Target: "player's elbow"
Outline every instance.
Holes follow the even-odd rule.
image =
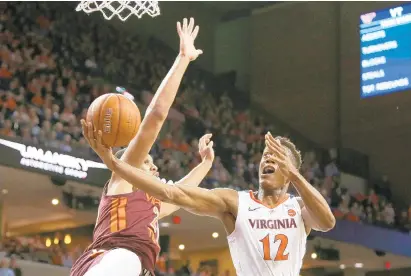
[[[322,230],[323,232],[327,232],[331,230],[335,227],[336,221],[336,220],[333,214],[331,213],[323,223],[321,231]]]

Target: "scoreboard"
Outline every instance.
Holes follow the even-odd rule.
[[[361,80],[361,97],[364,98],[391,93],[411,88],[411,3],[387,9],[361,15],[359,28],[361,53],[360,52]]]

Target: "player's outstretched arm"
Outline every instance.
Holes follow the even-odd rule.
[[[162,126],[168,115],[169,110],[176,96],[180,84],[184,74],[190,62],[195,60],[203,52],[195,48],[194,43],[199,30],[199,26],[195,26],[194,19],[191,17],[189,21],[184,17],[183,24],[177,23],[177,31],[180,38],[180,51],[172,67],[162,82],[147,109],[146,113],[136,137],[131,141],[127,149],[123,155],[122,160],[133,166],[139,167],[147,156],[160,131]]]
[[[266,144],[269,150],[273,152],[275,156],[273,159],[278,165],[280,170],[292,183],[297,190],[303,201],[299,203],[302,205],[302,214],[306,227],[325,232],[331,230],[335,225],[335,218],[327,202],[321,194],[309,183],[304,178],[295,167],[287,156],[279,141],[275,140],[269,132],[266,136]]]
[[[219,189],[209,190],[197,187],[186,185],[169,185],[137,168],[130,165],[114,156],[111,149],[102,144],[102,130],[94,131],[91,123],[87,123],[82,119],[83,135],[93,149],[107,166],[111,170],[119,176],[135,187],[144,191],[164,202],[174,204],[197,214],[211,216],[220,218],[225,213],[233,213],[231,205],[236,205],[231,203],[232,199],[237,197],[237,192],[229,189]]]
[[[183,178],[175,184],[178,185],[186,185],[196,187],[199,185],[206,176],[210,169],[211,169],[214,158],[213,141],[211,141],[212,134],[206,134],[200,138],[199,143],[199,153],[203,161],[193,169]],[[159,218],[160,219],[171,214],[180,209],[180,207],[169,203],[165,203],[161,206]]]

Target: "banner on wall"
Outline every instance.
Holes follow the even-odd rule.
[[[0,138],[0,165],[26,170],[44,174],[51,176],[56,176],[61,177],[67,180],[72,180],[97,186],[103,186],[110,177],[110,172],[103,163],[94,161],[75,151],[68,153],[64,153],[58,150],[45,147],[46,146],[33,145],[10,138]]]

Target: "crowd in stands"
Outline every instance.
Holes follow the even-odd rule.
[[[22,275],[20,269],[17,269],[16,260],[21,260],[32,261],[63,266],[69,268],[73,265],[74,261],[81,255],[83,251],[79,245],[69,247],[69,246],[64,240],[58,232],[52,241],[46,242],[45,238],[39,236],[31,237],[9,237],[2,240],[0,251],[3,253],[2,258],[6,257],[10,259],[9,263],[11,268],[14,268],[14,274],[9,276],[17,276]],[[6,262],[4,258],[0,263],[0,267],[6,267]]]
[[[81,134],[79,120],[84,117],[91,102],[101,94],[113,92],[115,83],[128,84],[142,112],[173,62],[170,50],[156,40],[128,34],[123,36],[109,24],[103,24],[80,13],[66,12],[67,8],[72,8],[70,3],[24,2],[3,2],[1,6],[0,25],[1,57],[0,76],[0,136],[17,137],[23,141],[69,152],[80,148],[83,152],[90,149]],[[217,145],[215,162],[203,186],[209,188],[220,186],[241,190],[255,189],[258,182],[258,168],[264,146],[264,135],[269,129],[273,134],[287,136],[286,132],[266,122],[263,117],[252,113],[248,108],[238,109],[226,87],[219,92],[209,92],[216,88],[210,86],[199,70],[191,70],[184,80],[168,121],[152,153],[161,173],[173,179],[179,178],[200,162],[197,152],[198,138],[206,132],[213,133]],[[380,181],[366,194],[354,194],[340,185],[340,172],[336,163],[336,153],[331,151],[328,160],[318,160],[316,152],[307,150],[303,156],[304,161],[302,171],[307,180],[320,191],[334,209],[334,213],[338,218],[375,224],[386,227],[396,227],[407,232],[411,231],[411,208],[400,213],[394,211],[387,179]]]

